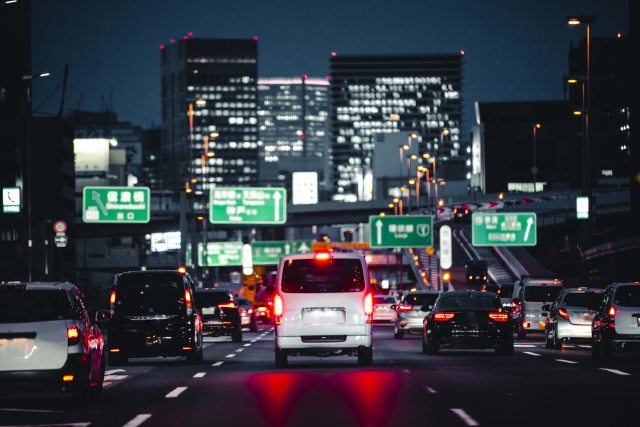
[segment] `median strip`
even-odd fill
[[[173,398],[177,397],[188,388],[186,387],[177,387],[177,388],[165,396],[167,398]]]
[[[469,426],[476,426],[480,425],[480,424],[467,414],[463,409],[457,408],[450,408],[452,412],[453,412],[457,415]]]

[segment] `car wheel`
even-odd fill
[[[89,388],[89,395],[91,399],[97,399],[102,397],[104,385],[105,369],[106,358],[103,352],[101,363],[101,367],[100,376],[97,383]]]
[[[551,331],[547,330],[546,332],[545,330],[545,348],[551,349],[553,347],[553,343],[551,338],[549,336]]]
[[[242,340],[242,331],[240,328],[239,330],[233,333],[232,336],[232,342],[241,342]]]
[[[79,402],[85,402],[89,400],[90,393],[89,390],[89,373],[87,372],[73,379],[72,392],[73,399]]]
[[[277,368],[284,368],[288,366],[288,358],[287,351],[279,348],[276,345],[275,354],[275,364]]]
[[[402,339],[404,335],[403,331],[399,330],[398,331],[397,325],[394,330],[394,339]]]
[[[427,354],[426,337],[423,336],[422,341],[422,352],[425,354]]]
[[[563,342],[561,338],[558,338],[558,332],[557,327],[554,327],[553,332],[553,342],[552,340],[553,345],[553,349],[557,350],[561,350]]]
[[[438,354],[439,350],[439,346],[435,344],[434,344],[427,338],[424,339],[425,343],[425,353],[429,355],[434,355]]]
[[[252,323],[251,323],[249,328],[250,332],[257,332],[257,328],[258,329],[256,324],[255,321]]]
[[[592,344],[592,358],[596,360],[610,360],[612,357],[613,349],[607,345],[604,339],[603,339],[600,344]]]
[[[602,352],[601,345],[598,345],[594,343],[592,343],[592,347],[591,349],[592,355],[592,359],[597,360],[601,360],[602,358]]]
[[[190,364],[198,364],[203,362],[203,350],[201,347],[199,350],[196,348],[191,351],[186,357],[187,363]]]
[[[373,362],[373,358],[372,356],[373,354],[372,347],[364,347],[358,349],[358,365],[363,366],[371,366]]]

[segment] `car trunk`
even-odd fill
[[[640,334],[640,286],[636,285],[624,285],[616,289],[613,301],[615,304],[615,329],[616,333],[621,334],[636,335]]]
[[[283,309],[281,332],[281,336],[314,336],[326,334],[326,326],[331,324],[331,334],[336,335],[365,335],[364,292],[354,292],[352,293],[323,293],[306,294],[286,293],[282,294],[283,302]]]
[[[67,327],[72,325],[70,320],[54,320],[41,322],[8,324],[0,324],[0,371],[41,370],[61,369],[67,360],[68,348]]]

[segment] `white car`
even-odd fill
[[[390,295],[375,295],[373,298],[373,322],[391,322],[395,321],[396,315],[396,310],[392,307],[397,303],[395,298]]]
[[[367,265],[362,255],[358,253],[319,252],[317,253],[285,256],[280,259],[277,276],[274,300],[275,334],[275,362],[277,367],[287,367],[289,356],[316,356],[323,357],[344,355],[351,356],[357,355],[359,365],[370,366],[373,360],[372,339],[373,301]]]
[[[33,382],[37,384],[47,383],[53,389],[72,392],[73,396],[79,400],[98,397],[102,394],[105,370],[105,354],[104,341],[101,330],[92,322],[83,294],[71,283],[36,282],[18,283],[10,282],[0,284],[0,384],[7,385],[16,382]],[[105,312],[97,312],[105,318]]]

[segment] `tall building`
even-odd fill
[[[177,190],[185,187],[185,181],[197,181],[190,186],[197,192],[216,186],[249,186],[258,184],[258,130],[256,110],[257,106],[257,39],[197,39],[187,36],[161,47],[162,85],[162,114],[161,161],[167,168],[167,189]]]
[[[462,53],[456,54],[423,55],[354,56],[332,55],[331,62],[332,139],[330,157],[334,200],[371,200],[375,172],[372,168],[372,157],[378,134],[405,132],[415,133],[420,155],[429,154],[431,162],[458,161],[466,156],[465,148],[461,146],[462,100]]]
[[[260,179],[262,183],[278,180],[278,176],[282,176],[281,171],[289,174],[299,171],[314,171],[318,173],[321,182],[326,180],[327,152],[329,135],[328,122],[329,111],[328,96],[329,82],[327,78],[315,78],[304,75],[300,77],[262,77],[258,79],[258,118],[260,146]]]

